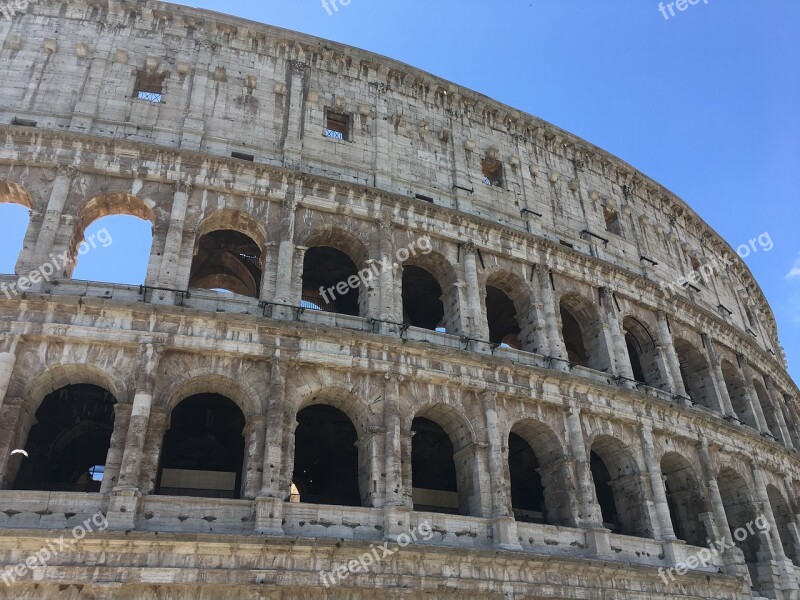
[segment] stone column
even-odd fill
[[[782,565],[786,560],[777,524],[768,495],[765,477],[763,471],[756,460],[752,460],[751,467],[754,479],[756,499],[761,508],[763,516],[766,518],[769,525],[769,531],[763,534],[763,538],[766,538],[771,553],[771,557]]]
[[[31,264],[27,266],[31,269],[35,269],[44,264],[53,262],[49,256],[54,250],[54,243],[61,224],[63,211],[68,198],[73,179],[73,171],[71,167],[65,166],[59,166],[51,191],[47,207],[34,249]]]
[[[283,536],[282,521],[283,502],[290,491],[284,487],[283,477],[284,447],[287,443],[286,436],[293,435],[294,431],[287,431],[287,418],[285,402],[287,365],[284,360],[276,358],[272,361],[263,449],[263,460],[261,489],[256,501],[256,523],[255,528],[257,533],[279,536]],[[291,472],[288,477],[291,481]]]
[[[160,407],[151,407],[142,459],[142,464],[138,481],[141,494],[149,494],[154,491],[158,477],[158,471],[161,453],[169,416],[166,410]]]
[[[709,500],[716,525],[717,531],[724,537],[724,541],[729,544],[733,544],[729,525],[724,505],[715,476],[715,471],[712,465],[707,440],[702,439],[698,447],[701,465],[703,473],[708,485],[709,495]]]
[[[660,466],[656,458],[652,430],[650,424],[644,424],[641,429],[641,436],[645,461],[651,484],[653,495],[655,511],[662,540],[675,540],[676,538],[670,514],[663,477]]]
[[[128,432],[132,406],[129,404],[123,404],[117,403],[114,407],[115,413],[113,430],[105,463],[105,468],[100,490],[101,493],[109,493],[118,483],[126,437]]]
[[[29,221],[23,242],[23,245],[15,265],[14,273],[19,276],[26,275],[35,267],[33,258],[37,241],[43,224],[44,214],[37,210],[31,210],[29,214]]]
[[[550,277],[550,271],[545,266],[540,264],[536,269],[540,295],[541,295],[544,312],[545,327],[549,344],[549,355],[556,359],[551,366],[556,369],[563,370],[567,370],[567,365],[565,361],[568,359],[566,348],[563,340],[559,323],[559,317],[560,309],[556,305]]]
[[[766,420],[762,405],[754,386],[754,379],[752,370],[747,359],[744,355],[739,355],[737,358],[744,377],[744,386],[748,397],[748,401],[750,405],[760,432],[763,434],[771,434],[769,427]]]
[[[166,237],[160,266],[156,286],[173,289],[177,289],[179,284],[177,280],[178,268],[183,241],[185,220],[191,188],[189,183],[182,181],[176,182],[169,225]]]
[[[380,257],[378,283],[380,290],[380,303],[379,318],[384,321],[389,321],[401,323],[403,318],[401,312],[402,306],[395,307],[394,278],[394,271],[393,267],[395,256],[393,233],[394,235],[394,225],[390,214],[384,214],[379,223],[380,247]]]
[[[6,394],[7,394],[17,357],[17,351],[18,345],[22,338],[17,335],[7,335],[0,342],[0,409],[2,408]]]
[[[532,283],[532,288],[530,291],[531,300],[527,320],[530,325],[530,330],[529,339],[521,339],[523,349],[544,355],[550,355],[550,343],[545,318],[545,307],[541,293],[538,289],[538,273],[540,269],[540,265],[534,265],[531,267],[533,271],[532,276],[537,278],[536,283]]]
[[[295,247],[294,243],[295,223],[297,204],[296,197],[287,197],[282,203],[283,218],[282,237],[278,246],[277,261],[275,265],[265,265],[265,270],[275,268],[275,291],[274,298],[269,298],[262,287],[261,299],[287,305],[293,304],[292,289],[295,259]],[[290,319],[294,316],[292,310],[278,307],[274,307],[272,313],[274,318]],[[264,276],[263,281],[265,285],[269,277]]]
[[[580,415],[580,409],[576,406],[569,406],[566,418],[566,425],[571,453],[575,461],[578,503],[578,525],[587,528],[603,528],[603,522],[600,508],[596,501],[594,487],[590,469],[589,454],[585,442]]]
[[[715,387],[715,393],[718,403],[718,409],[725,417],[734,417],[738,420],[738,416],[733,409],[731,400],[727,388],[721,366],[721,359],[716,350],[715,345],[710,336],[706,334],[702,334],[703,339],[707,352],[711,373],[711,379]]]
[[[504,476],[505,469],[502,440],[498,421],[496,392],[486,390],[483,394],[484,411],[486,420],[488,461],[491,499],[491,513],[493,521],[494,543],[498,548],[522,550],[518,540],[516,522],[513,516],[511,504]]]
[[[686,398],[690,396],[685,388],[680,368],[680,363],[675,349],[674,340],[669,325],[668,318],[665,312],[659,311],[657,314],[659,334],[659,350],[664,357],[667,369],[666,375],[671,384],[670,391],[675,395]]]
[[[395,375],[387,375],[384,384],[384,423],[386,431],[385,444],[385,453],[386,489],[385,500],[386,506],[408,506],[408,497],[405,492],[402,474],[402,446],[399,407],[400,398],[399,385],[399,377]]]
[[[263,458],[265,434],[267,420],[266,416],[253,416],[248,419],[244,431],[244,435],[246,442],[246,453],[243,466],[242,498],[254,500],[258,495],[262,484]]]
[[[790,449],[795,450],[794,445],[787,425],[782,407],[783,401],[782,397],[775,387],[774,382],[770,376],[765,376],[765,385],[769,401],[772,403],[774,412],[784,445]]]
[[[143,449],[144,449],[153,397],[158,365],[164,350],[163,346],[148,344],[144,350],[134,398],[121,466],[119,482],[113,491],[138,491],[142,460]]]
[[[609,346],[611,357],[611,362],[612,372],[616,375],[626,379],[626,387],[636,387],[633,381],[634,376],[623,331],[622,324],[619,320],[613,299],[613,292],[607,288],[601,288],[602,303],[606,318],[605,322],[603,326],[609,330],[611,343]]]
[[[470,242],[464,245],[465,257],[465,263],[464,270],[465,274],[466,292],[470,322],[469,333],[470,337],[483,341],[489,341],[488,323],[482,307],[477,267],[477,250],[474,243]]]
[[[288,95],[288,112],[286,136],[283,143],[284,167],[290,169],[299,169],[302,160],[303,138],[302,125],[304,121],[304,111],[305,107],[304,96],[304,76],[306,69],[305,63],[297,60],[290,60],[288,66],[290,73]]]

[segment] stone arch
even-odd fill
[[[510,428],[508,446],[508,459],[505,465],[507,472],[506,479],[511,489],[512,509],[517,520],[531,520],[554,525],[575,526],[573,506],[575,491],[574,478],[564,445],[557,435],[548,425],[531,418],[522,418]],[[519,466],[515,468],[515,452],[521,458]],[[538,520],[530,511],[542,513]],[[524,495],[528,495],[528,503],[524,503]],[[512,444],[513,435],[519,440]]]
[[[189,287],[212,290],[224,289],[234,293],[256,298],[260,296],[263,276],[266,244],[266,234],[263,226],[250,215],[239,210],[227,208],[208,214],[198,225],[189,280]]]
[[[469,421],[453,407],[444,403],[430,403],[417,410],[411,424],[412,432],[419,431],[412,438],[412,492],[416,498],[415,505],[423,504],[430,510],[436,510],[437,505],[441,512],[453,512],[480,517],[483,510],[480,494],[479,459],[475,442],[475,434]],[[441,478],[445,485],[430,488],[433,473],[445,475]],[[426,495],[436,497],[431,501],[419,498]],[[458,502],[447,499],[448,494]]]
[[[664,481],[667,501],[675,535],[680,539],[693,546],[706,546],[708,537],[702,517],[708,512],[707,502],[701,490],[695,469],[692,465],[684,456],[677,452],[672,451],[664,454],[661,459],[661,471]]]
[[[622,323],[625,340],[634,379],[651,387],[664,389],[667,385],[662,372],[663,361],[656,340],[645,323],[633,316],[629,315],[623,318]]]
[[[777,527],[777,532],[774,532],[773,539],[782,545],[784,555],[796,565],[800,565],[800,556],[793,537],[792,530],[792,525],[794,525],[794,520],[790,506],[785,494],[777,487],[772,484],[767,484],[767,492],[771,508]]]
[[[567,292],[560,297],[559,304],[559,316],[562,338],[566,348],[569,361],[578,365],[599,371],[610,372],[610,358],[603,328],[603,323],[599,309],[584,296],[576,292]]]
[[[328,386],[306,395],[297,407],[297,427],[293,437],[292,483],[298,491],[301,502],[353,506],[370,505],[373,495],[373,438],[369,435],[367,409],[359,398],[349,391],[335,386]]]
[[[784,442],[777,415],[777,410],[764,384],[758,378],[754,378],[752,383],[756,394],[757,399],[762,409],[767,426],[774,439],[782,443]]]
[[[711,368],[707,359],[701,351],[696,348],[693,344],[682,338],[675,338],[674,343],[676,353],[678,357],[681,375],[686,392],[694,403],[715,411],[720,412],[720,402],[717,397]]]
[[[426,254],[419,254],[410,257],[402,264],[399,276],[401,280],[401,298],[404,323],[425,328],[442,330],[451,334],[461,334],[460,319],[460,301],[456,286],[457,279],[456,268],[443,254],[433,251]],[[429,326],[437,321],[433,327]]]
[[[530,286],[520,277],[506,270],[495,270],[486,277],[485,286],[485,292],[483,299],[489,327],[490,341],[497,343],[505,342],[512,347],[528,351],[536,351],[538,348],[532,316],[532,291]],[[505,340],[512,335],[516,340],[516,345]]]
[[[759,591],[758,570],[759,555],[762,545],[762,539],[758,531],[752,536],[747,529],[748,523],[752,527],[759,513],[753,494],[746,478],[739,473],[735,467],[725,465],[721,468],[717,476],[717,481],[731,535],[735,542],[743,552],[753,583],[753,588]],[[747,532],[743,539],[736,534],[742,531]]]
[[[120,401],[125,401],[125,385],[120,381],[114,379],[107,372],[97,365],[70,363],[49,366],[26,386],[24,394],[27,408],[31,414],[35,413],[46,395],[58,389],[71,385],[87,384],[107,389],[109,393]]]
[[[368,245],[356,235],[339,227],[313,230],[299,245],[306,247],[302,270],[301,297],[304,306],[321,309],[325,311],[356,316],[367,316],[369,309],[370,286],[365,286],[363,282],[375,277],[373,270],[366,271],[369,254]],[[363,281],[358,275],[362,270],[366,274]]]
[[[90,225],[101,218],[120,215],[132,216],[150,222],[155,228],[156,222],[156,215],[149,203],[139,197],[123,192],[99,194],[85,202],[79,210],[73,228],[73,232],[68,245],[68,263],[65,267],[65,277],[71,277],[77,262],[80,247],[84,239],[84,233]]]
[[[255,390],[250,389],[242,382],[220,373],[210,373],[206,370],[198,369],[188,372],[186,376],[176,381],[163,391],[157,404],[163,406],[167,415],[171,415],[175,408],[186,399],[193,396],[204,394],[214,394],[228,398],[238,406],[245,418],[249,418],[262,414],[261,403]]]
[[[740,422],[758,430],[758,425],[757,420],[750,402],[750,399],[743,375],[737,366],[727,359],[722,359],[721,366],[724,381],[736,416]]]
[[[641,537],[650,537],[651,529],[644,508],[645,491],[638,463],[632,451],[619,440],[607,434],[599,434],[593,440],[590,447],[590,466],[595,488],[596,500],[600,505],[604,523],[616,533]]]
[[[6,180],[0,179],[0,204],[7,203],[19,205],[33,211],[33,202],[30,194],[25,187],[20,184]]]
[[[28,238],[34,234],[30,227],[30,212],[33,208],[33,202],[30,194],[21,184],[0,179],[0,205],[7,204],[11,206],[5,207],[0,206],[0,211],[3,215],[4,224],[4,242],[8,244],[9,252],[2,260],[2,267],[0,267],[0,273],[13,273],[22,268],[23,258],[22,251],[27,244],[30,252],[35,241]],[[9,261],[7,266],[5,260]]]

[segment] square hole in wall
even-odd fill
[[[350,127],[351,117],[349,114],[339,113],[329,110],[326,113],[326,122],[323,134],[329,138],[344,141],[349,141],[350,135]]]

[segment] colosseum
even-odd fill
[[[800,392],[789,376],[773,313],[753,276],[731,247],[679,198],[623,161],[553,125],[407,65],[355,48],[209,11],[148,0],[37,0],[0,22],[0,201],[29,208],[30,220],[14,273],[0,278],[0,599],[229,600],[488,598],[618,600],[796,598],[800,576]],[[150,221],[154,236],[145,280],[138,286],[72,279],[88,226],[113,214]]]

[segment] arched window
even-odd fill
[[[726,467],[718,474],[717,481],[732,538],[737,530],[742,529],[747,532],[748,524],[751,529],[756,519],[759,515],[747,484],[743,477],[731,468]],[[760,533],[758,529],[754,529],[754,534],[748,534],[742,541],[736,540],[736,544],[741,548],[751,576],[754,590],[760,591],[761,587],[759,580],[759,569],[757,568],[762,542]]]
[[[623,327],[628,355],[635,380],[653,387],[662,388],[666,385],[661,372],[661,358],[654,339],[645,325],[633,317],[628,316],[623,321]]]
[[[703,354],[689,342],[676,338],[674,342],[676,352],[679,362],[680,371],[685,391],[693,402],[715,411],[720,411],[720,405],[715,390],[713,378],[708,362]]]
[[[245,417],[238,405],[226,397],[216,394],[198,394],[181,401],[173,410],[170,417],[170,426],[164,437],[156,493],[163,495],[220,498],[239,498],[240,494],[244,459],[244,437]]]
[[[298,424],[295,434],[295,447],[293,483],[298,492],[298,502],[319,504],[349,506],[362,506],[359,485],[359,455],[357,431],[349,417],[342,411],[332,406],[317,403],[299,411],[297,415]]]
[[[208,232],[200,237],[197,251],[193,259],[190,275],[189,287],[216,291],[225,291],[255,298],[260,296],[263,265],[262,250],[258,243],[249,236],[238,231],[219,229]]]
[[[740,422],[754,428],[758,429],[758,425],[750,401],[748,390],[746,388],[743,377],[737,367],[727,360],[722,360],[722,370],[725,383],[736,416]]]
[[[3,224],[3,234],[0,238],[0,274],[14,274],[17,261],[28,229],[31,205],[30,195],[20,185],[0,180],[0,220]]]
[[[585,298],[577,294],[567,294],[560,300],[560,315],[562,330],[562,336],[570,362],[599,371],[610,372],[610,358],[600,315],[594,306]]]
[[[513,302],[502,290],[491,285],[486,285],[486,305],[490,342],[507,346],[516,349],[522,349],[520,337],[521,330],[517,316],[517,312]]]
[[[795,564],[800,565],[800,558],[797,553],[790,525],[794,523],[791,509],[783,493],[773,485],[767,485],[767,491],[769,500],[778,531],[773,533],[773,536],[782,546],[785,556]]]
[[[29,457],[22,459],[14,487],[18,489],[78,492],[99,492],[114,425],[116,399],[106,390],[93,384],[67,385],[53,392],[44,398],[35,415],[36,423],[30,430],[25,447]]]
[[[443,291],[437,279],[429,272],[423,268],[412,265],[408,265],[403,268],[402,283],[403,317],[404,323],[411,326],[431,330],[444,330],[444,305],[442,301]]]
[[[351,258],[343,252],[335,248],[327,246],[317,246],[308,249],[305,254],[303,269],[303,283],[302,300],[320,306],[323,311],[356,316],[360,315],[360,296],[367,293],[362,289],[357,267]]]
[[[140,285],[145,282],[152,244],[152,222],[126,215],[116,215],[101,218],[89,225],[84,232],[83,240],[79,245],[77,251],[77,262],[71,278],[80,280],[135,285]]]

